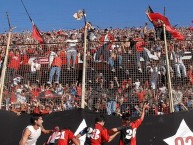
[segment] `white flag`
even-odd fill
[[[75,136],[86,127],[87,127],[87,125],[85,119],[83,119],[78,128],[74,134]],[[84,145],[86,138],[86,134],[84,135],[79,138],[80,142],[80,145]]]
[[[87,15],[83,13],[83,10],[79,10],[78,12],[73,15],[73,17],[77,20],[81,20],[84,14],[85,16]]]

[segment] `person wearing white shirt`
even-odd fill
[[[71,34],[69,40],[68,38],[65,42],[67,43],[67,69],[70,70],[70,63],[72,57],[72,66],[73,70],[75,67],[77,52],[77,48],[78,38],[77,40],[75,34]]]
[[[36,81],[40,81],[40,76],[41,70],[40,72],[41,65],[38,61],[38,58],[37,58],[31,62],[31,75],[30,79],[31,77],[31,82],[34,82],[34,79]]]
[[[186,68],[184,64],[182,59],[184,52],[184,50],[180,50],[178,47],[177,45],[174,49],[176,49],[172,51],[172,55],[174,60],[174,65],[177,77],[181,78],[181,77],[185,77],[183,78],[187,77],[186,70]],[[181,75],[180,68],[182,71],[182,76]]]
[[[29,125],[24,129],[21,139],[19,143],[19,145],[36,145],[37,140],[40,136],[42,131],[45,134],[51,133],[53,131],[51,130],[45,130],[42,125],[43,121],[42,117],[40,116],[42,115],[33,115],[30,120],[31,121],[31,125]]]
[[[135,88],[135,90],[138,90],[140,86],[141,83],[140,82],[138,78],[133,84]]]

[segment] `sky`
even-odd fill
[[[102,29],[111,27],[115,28],[136,27],[143,26],[148,20],[148,26],[148,27],[152,27],[151,23],[149,22],[145,13],[145,11],[149,4],[154,11],[155,12],[164,13],[164,6],[165,8],[165,13],[169,20],[172,25],[183,26],[188,26],[192,25],[193,15],[193,0],[23,0],[24,3],[31,17],[37,26],[41,31],[47,31],[63,29],[77,29],[83,27],[84,21],[82,20],[78,21],[73,18],[73,14],[80,9],[85,9],[87,16],[86,15],[87,21],[91,21],[95,28],[96,27],[102,28]],[[8,13],[11,24],[11,26],[16,26],[15,32],[21,32],[25,30],[32,30],[32,25],[22,5],[21,0],[0,0],[0,32],[1,34],[9,29],[6,15],[6,11]]]

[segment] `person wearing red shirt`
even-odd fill
[[[105,120],[104,116],[100,115],[102,116],[97,117],[95,121],[96,122],[93,130],[90,137],[90,141],[91,145],[100,145],[106,142],[109,142],[113,140],[119,132],[116,132],[111,135],[110,134],[111,132],[107,130],[104,126],[105,122]]]
[[[143,102],[144,98],[144,97],[146,94],[146,90],[143,90],[141,87],[140,90],[136,92],[136,94],[138,97],[139,102]]]
[[[148,104],[144,104],[142,113],[140,118],[136,120],[131,122],[130,117],[129,117],[125,115],[123,115],[122,120],[122,127],[115,128],[112,130],[116,132],[120,131],[120,144],[118,145],[136,145],[136,135],[138,127],[139,127],[144,119],[145,114],[145,110],[150,107],[149,106]]]
[[[9,75],[9,76],[11,80],[15,77],[20,66],[21,60],[21,58],[19,50],[16,50],[15,53],[11,52],[9,54],[9,61],[7,73],[8,71]]]
[[[62,60],[60,56],[60,50],[58,50],[56,55],[55,55],[52,63],[51,64],[51,68],[49,76],[49,80],[48,84],[51,84],[52,82],[53,77],[56,71],[57,76],[56,81],[57,84],[59,84],[59,81],[61,72]]]
[[[99,39],[101,45],[103,45],[97,50],[96,55],[95,61],[96,59],[96,61],[100,61],[101,54],[102,56],[103,54],[103,58],[105,62],[106,61],[107,62],[110,56],[110,51],[109,51],[111,48],[113,40],[114,42],[115,40],[114,36],[110,33],[108,29],[105,29],[104,31],[104,35],[100,37],[102,38]]]
[[[145,41],[144,41],[140,35],[141,34],[136,33],[134,37],[136,38],[134,38],[135,44],[136,54],[137,62],[137,66],[139,71],[142,72],[141,64],[140,59],[141,55],[143,57],[145,62],[145,66],[147,66],[149,63],[150,59],[146,51],[145,50],[145,46],[147,45]]]
[[[49,114],[52,112],[51,108],[52,107],[48,105],[46,106],[42,109],[40,111],[42,115]]]
[[[69,145],[70,140],[71,141],[76,145],[80,145],[79,141],[77,141],[79,140],[75,138],[77,137],[75,137],[73,132],[71,130],[67,129],[64,129],[60,131],[60,136],[58,140],[58,145]]]

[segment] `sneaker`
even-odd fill
[[[68,67],[67,70],[70,70],[70,67]]]
[[[114,68],[110,71],[115,72],[115,69]]]
[[[72,68],[73,69],[75,69],[74,65]]]
[[[121,66],[118,67],[121,69],[123,69],[123,67]]]

